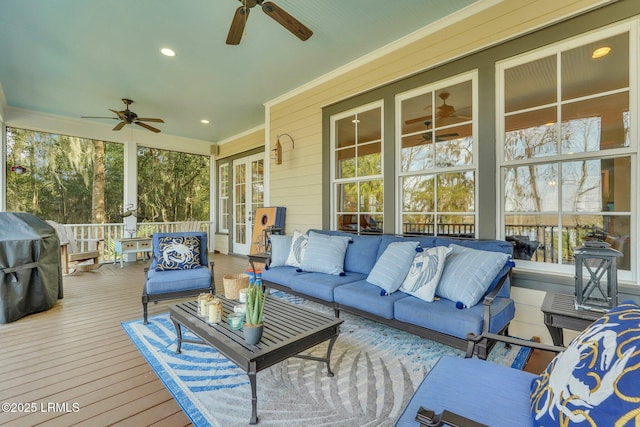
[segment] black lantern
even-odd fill
[[[608,243],[600,241],[585,241],[583,246],[574,250],[576,271],[575,280],[576,309],[581,310],[594,310],[606,312],[617,305],[617,258],[624,255],[620,252],[611,248]]]

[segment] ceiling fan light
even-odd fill
[[[607,46],[603,46],[603,47],[598,48],[593,51],[591,57],[593,59],[597,59],[605,56],[609,54],[611,50],[611,47]]]
[[[169,48],[162,48],[160,51],[162,54],[168,57],[173,57],[176,55],[175,51]]]
[[[210,121],[206,119],[202,119],[200,122],[203,124],[209,124],[210,122]]]

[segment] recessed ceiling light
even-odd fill
[[[173,57],[177,54],[172,49],[168,48],[162,48],[161,51],[162,54],[169,57]]]
[[[592,53],[592,59],[595,59],[603,57],[609,54],[611,50],[611,47],[606,46],[595,49]]]
[[[203,124],[208,124],[210,123],[209,120],[205,119],[202,119],[200,122]]]

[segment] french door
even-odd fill
[[[264,206],[264,153],[254,155],[239,159],[233,161],[233,253],[240,254],[249,254],[251,243],[251,238],[256,208]]]

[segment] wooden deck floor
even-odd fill
[[[27,316],[12,323],[0,325],[0,401],[3,405],[0,415],[0,426],[59,426],[84,425],[92,427],[114,425],[147,426],[189,426],[190,421],[122,329],[121,322],[142,317],[141,295],[144,262],[126,263],[122,270],[119,265],[104,265],[96,272],[81,272],[64,278],[64,298],[48,311]],[[226,274],[243,272],[248,265],[247,258],[216,254],[214,258],[216,289],[222,292],[222,277]],[[169,302],[149,305],[150,314],[161,313]],[[19,412],[6,412],[6,404],[10,404]]]

